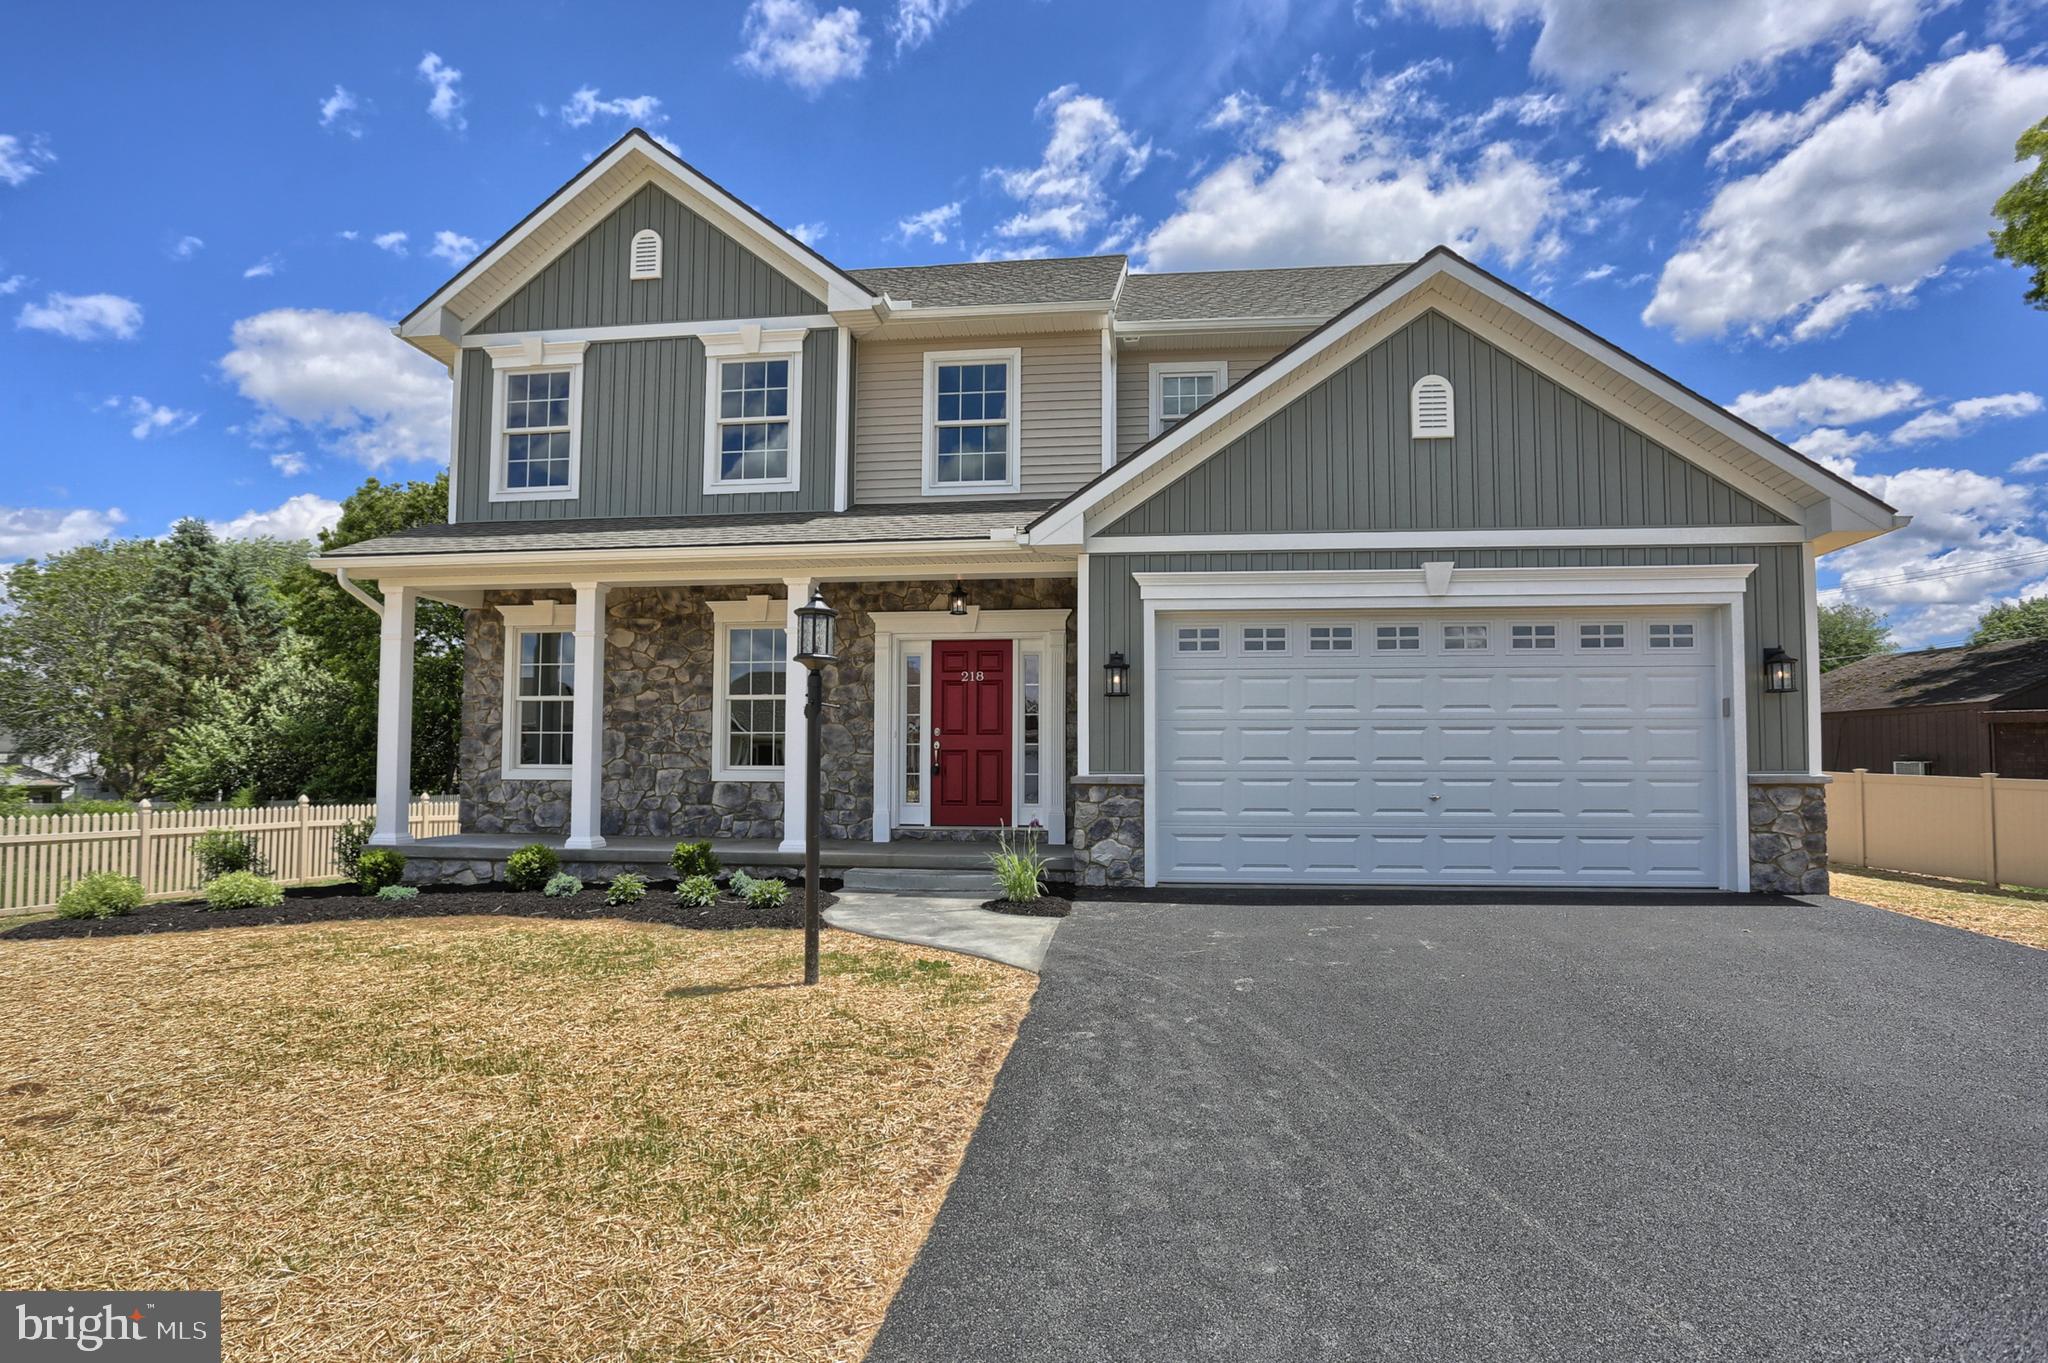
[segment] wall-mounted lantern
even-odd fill
[[[1763,653],[1764,689],[1767,693],[1777,694],[1792,693],[1798,691],[1798,659],[1787,653],[1781,648],[1771,647]]]
[[[1113,652],[1104,664],[1104,696],[1114,698],[1121,698],[1129,696],[1129,665],[1123,652]]]
[[[962,581],[957,577],[949,598],[948,612],[954,616],[965,616],[968,612],[967,595]]]

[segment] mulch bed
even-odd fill
[[[603,886],[593,885],[574,897],[549,898],[536,891],[515,891],[503,885],[423,887],[418,899],[392,902],[360,894],[352,884],[286,890],[285,903],[274,909],[209,910],[203,900],[149,904],[129,915],[105,919],[42,919],[0,932],[0,936],[18,941],[137,935],[259,925],[290,925],[370,919],[493,916],[579,920],[612,919],[702,929],[801,928],[803,920],[802,888],[795,885],[783,908],[763,911],[722,894],[716,904],[704,908],[684,907],[675,900],[672,884],[656,882],[639,903],[617,907],[605,905]],[[821,880],[820,908],[834,904],[837,879]]]
[[[1072,902],[1066,898],[1050,895],[1042,895],[1032,900],[1021,902],[998,898],[984,902],[980,907],[987,910],[1018,916],[1060,918],[1067,916],[1072,912]]]

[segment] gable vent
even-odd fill
[[[1418,439],[1447,438],[1454,436],[1452,389],[1448,380],[1440,375],[1427,375],[1417,381],[1411,390],[1411,436]]]
[[[652,229],[643,229],[633,236],[630,247],[630,280],[654,280],[661,278],[662,262],[662,247],[660,235]]]

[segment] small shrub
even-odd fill
[[[559,870],[559,859],[555,851],[542,844],[535,843],[524,846],[514,851],[507,859],[506,874],[509,885],[516,890],[528,891],[542,889]]]
[[[344,821],[337,829],[332,840],[333,856],[342,876],[350,880],[358,879],[360,859],[364,852],[374,828],[374,820]]]
[[[193,844],[193,855],[198,865],[202,885],[231,872],[250,872],[260,877],[270,875],[270,868],[258,851],[254,836],[248,833],[229,829],[212,829],[201,834]]]
[[[783,879],[749,880],[744,895],[745,901],[751,909],[768,910],[782,907],[789,898],[789,886]]]
[[[583,890],[584,884],[578,877],[565,873],[556,873],[548,879],[541,891],[546,897],[557,898],[572,897]]]
[[[257,807],[259,791],[256,785],[248,785],[231,792],[225,806],[232,809],[251,809]]]
[[[399,884],[403,879],[406,862],[404,855],[390,848],[373,848],[363,852],[358,859],[357,883],[364,894],[376,894],[385,888]]]
[[[670,859],[670,865],[680,880],[686,880],[696,876],[716,877],[722,866],[707,840],[693,843],[678,842]]]
[[[733,896],[745,900],[750,888],[757,882],[743,870],[735,870],[728,879],[728,889]]]
[[[608,906],[618,907],[633,904],[644,898],[647,890],[647,880],[635,872],[619,872],[608,884],[605,894],[605,901]]]
[[[420,895],[419,889],[414,886],[394,883],[385,885],[377,889],[374,897],[378,900],[386,902],[402,902],[416,900]]]
[[[203,892],[208,909],[223,910],[277,907],[283,903],[283,889],[266,877],[251,871],[240,870],[227,872],[206,884]]]
[[[990,855],[995,881],[1003,899],[1015,903],[1027,903],[1038,898],[1046,860],[1038,848],[1035,835],[1026,832],[1021,843],[1014,843],[1006,830],[998,838],[998,850]]]
[[[58,916],[74,919],[101,919],[128,914],[143,904],[145,896],[141,883],[133,877],[114,872],[102,872],[86,876],[65,892],[58,904]]]
[[[700,874],[687,877],[676,886],[675,895],[680,905],[687,907],[703,908],[713,905],[719,896],[717,882],[709,875]]]

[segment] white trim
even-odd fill
[[[588,581],[575,584],[572,637],[574,641],[570,792],[570,823],[564,846],[571,850],[598,849],[606,844],[602,835],[604,650],[606,641],[606,585]]]
[[[457,349],[451,362],[451,443],[448,470],[448,523],[455,524],[459,519],[459,475],[462,445],[461,408],[464,351]]]
[[[768,334],[793,329],[805,331],[827,329],[837,325],[828,313],[757,318],[672,321],[550,329],[537,332],[478,333],[464,337],[464,347],[514,346],[536,336],[549,343],[601,343],[658,339],[704,338],[717,339],[737,336],[743,327],[753,326]]]
[[[1106,470],[1114,465],[1117,448],[1116,412],[1117,390],[1117,366],[1113,328],[1106,317],[1101,335],[1101,434],[1102,444],[1101,467]]]
[[[797,613],[809,600],[816,584],[809,577],[795,576],[786,578],[783,608],[785,663],[784,678],[784,771],[794,778],[784,781],[783,824],[780,852],[807,851],[809,809],[804,775],[810,771],[808,698],[811,672],[799,658],[801,643],[801,622]]]
[[[634,233],[629,243],[629,281],[655,281],[662,277],[664,252],[661,234],[653,227],[644,227]]]
[[[1091,581],[1090,556],[1085,552],[1077,558],[1076,685],[1076,764],[1078,773],[1084,775],[1091,771],[1090,754],[1093,676],[1096,670],[1091,633],[1090,585]]]
[[[1806,692],[1806,724],[1805,757],[1807,766],[1814,775],[1822,772],[1821,667],[1822,658],[1818,619],[1817,580],[1817,550],[1809,544],[1803,549],[1801,602],[1804,615],[1804,647],[1805,661],[1803,682]]]
[[[532,633],[566,633],[575,636],[575,606],[550,600],[520,605],[500,605],[496,607],[504,621],[505,655],[502,669],[500,778],[506,780],[571,780],[574,762],[556,765],[525,765],[519,760],[520,729],[518,682],[521,636]],[[573,707],[574,696],[583,690],[579,680],[572,697],[572,727],[577,719]],[[580,651],[571,664],[580,672],[582,661]]]
[[[1341,608],[1354,611],[1557,608],[1561,609],[1690,607],[1711,609],[1724,630],[1717,671],[1723,697],[1724,813],[1723,889],[1749,890],[1747,790],[1749,780],[1743,611],[1745,583],[1755,564],[1648,567],[1466,568],[1455,570],[1446,595],[1429,595],[1421,569],[1267,572],[1133,573],[1139,583],[1148,656],[1157,649],[1162,615],[1251,610],[1293,611]],[[1157,789],[1158,665],[1149,665],[1143,673],[1143,776],[1147,789]],[[1145,801],[1145,884],[1158,885],[1156,801]]]
[[[711,767],[713,780],[783,782],[791,761],[792,732],[801,716],[802,695],[790,693],[791,673],[784,669],[784,766],[774,767],[736,767],[727,762],[729,657],[729,631],[735,628],[767,629],[784,620],[789,608],[788,600],[753,594],[744,599],[706,602],[713,619],[714,645],[713,703],[711,727]],[[792,648],[786,631],[786,662],[795,667]],[[785,796],[785,834],[789,828],[792,812]],[[795,811],[795,817],[800,826],[801,811]]]
[[[1153,336],[1206,335],[1216,332],[1309,330],[1330,321],[1330,313],[1284,316],[1260,316],[1228,318],[1163,319],[1115,322],[1114,331],[1118,337],[1136,340]]]
[[[492,503],[552,500],[573,500],[580,496],[582,387],[586,342],[553,342],[534,335],[517,344],[484,346],[493,366],[493,389],[488,456],[490,467],[489,499]],[[516,489],[506,485],[507,445],[512,432],[505,425],[507,377],[516,373],[566,372],[569,376],[568,407],[569,468],[566,486]]]
[[[1207,374],[1213,378],[1212,402],[1228,388],[1228,361],[1218,360],[1190,359],[1153,362],[1148,365],[1147,413],[1148,417],[1148,438],[1156,438],[1167,426],[1161,410],[1162,379],[1169,376],[1198,375]]]
[[[1021,430],[1022,380],[1021,347],[925,351],[923,357],[922,434],[922,492],[928,496],[975,495],[1014,493],[1020,490],[1022,457]],[[943,364],[983,364],[1000,361],[1008,366],[1006,385],[1007,431],[1006,476],[1005,480],[964,483],[940,483],[936,479],[937,368]]]
[[[1655,547],[1685,545],[1766,545],[1803,543],[1803,533],[1797,525],[1736,526],[1512,529],[1498,530],[1379,531],[1119,536],[1090,534],[1086,541],[1087,552],[1129,554],[1210,552],[1225,553],[1294,550],[1429,550],[1556,547]]]
[[[381,846],[404,846],[412,841],[410,827],[412,725],[417,593],[411,588],[395,584],[380,584],[384,594],[379,624],[378,719],[375,761],[376,820],[370,843]]]
[[[834,511],[843,513],[850,507],[851,432],[851,416],[853,377],[853,336],[851,330],[843,327],[837,330],[835,350],[834,483]]]
[[[801,486],[803,353],[805,332],[796,328],[773,330],[748,326],[729,340],[704,340],[706,376],[704,395],[705,420],[702,487],[707,496],[799,491]],[[786,421],[788,426],[785,477],[769,479],[726,479],[720,476],[720,402],[722,366],[757,360],[786,360],[789,366]]]

